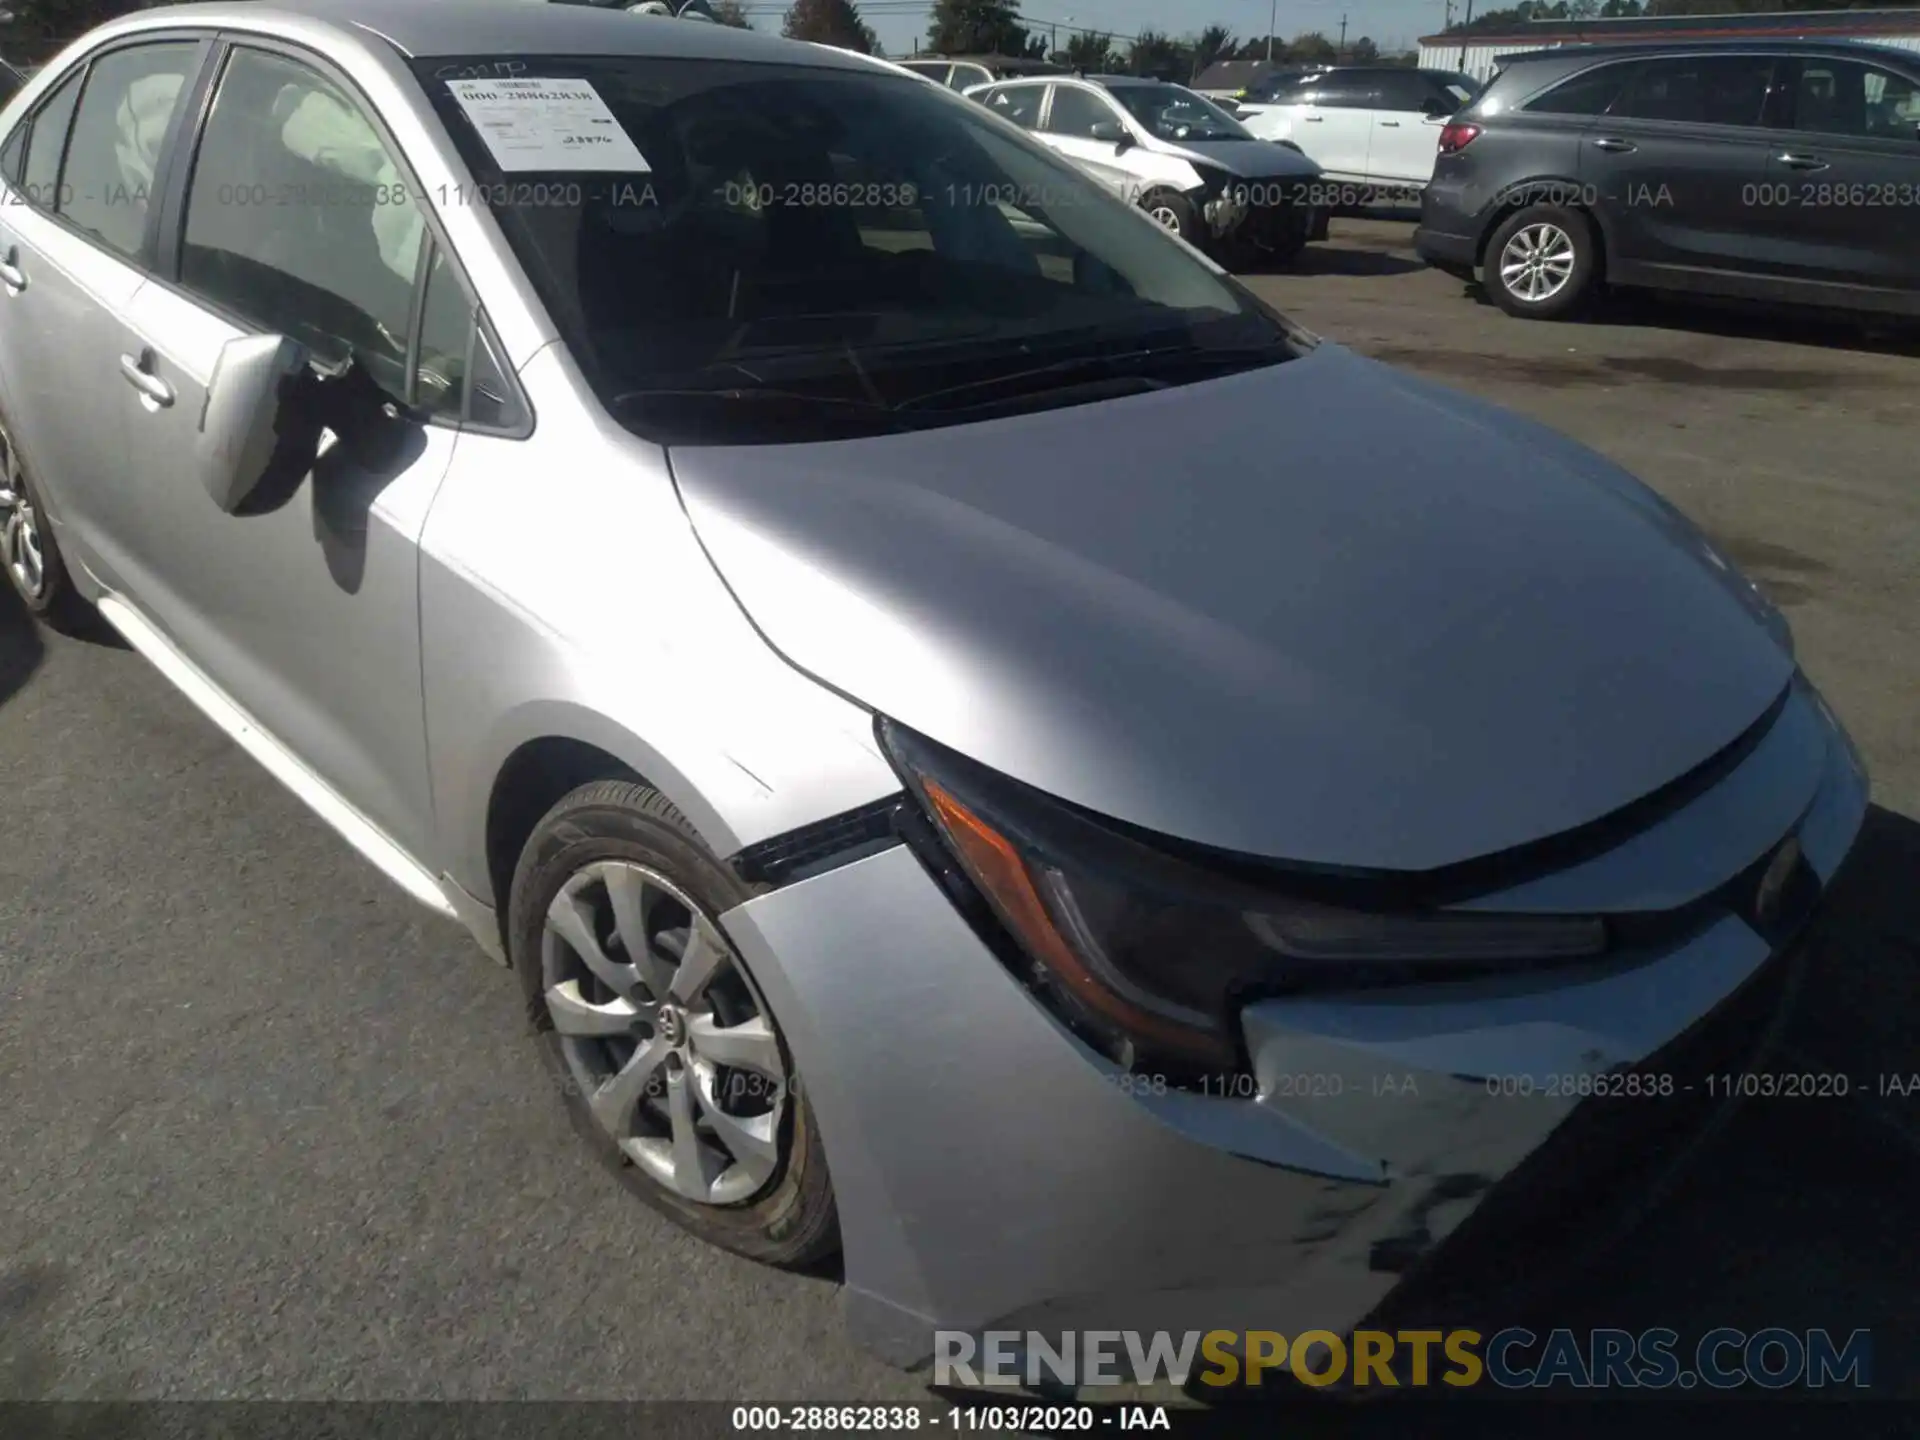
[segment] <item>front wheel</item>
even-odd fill
[[[1488,243],[1483,270],[1485,288],[1497,304],[1510,314],[1526,318],[1557,319],[1570,315],[1590,300],[1598,277],[1597,250],[1591,222],[1584,213],[1564,207],[1544,204],[1526,207],[1508,218],[1496,230]]]
[[[1158,225],[1191,244],[1199,244],[1199,221],[1196,209],[1187,197],[1172,189],[1160,188],[1147,192],[1140,200],[1141,207]]]
[[[509,901],[509,948],[546,1061],[580,1132],[643,1200],[701,1238],[749,1258],[787,1267],[812,1266],[838,1249],[837,1211],[818,1130],[773,1009],[716,918],[753,893],[706,849],[680,814],[660,795],[639,785],[608,781],[585,785],[560,801],[537,826],[520,859]]]

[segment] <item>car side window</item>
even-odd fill
[[[1304,87],[1293,103],[1312,105],[1321,108],[1372,108],[1376,107],[1377,87],[1372,81],[1358,78],[1329,77],[1324,81]]]
[[[110,52],[91,63],[73,121],[54,211],[123,256],[135,257],[142,247],[162,146],[201,49],[197,41],[138,44]]]
[[[1429,101],[1438,98],[1438,90],[1428,77],[1415,71],[1408,71],[1397,74],[1381,76],[1376,85],[1378,94],[1374,107],[1393,111],[1422,112]]]
[[[397,397],[408,392],[408,335],[425,227],[406,175],[362,109],[336,85],[305,64],[274,53],[241,48],[233,50],[200,142],[187,202],[179,279],[186,287],[263,330],[296,338],[327,366],[355,358],[382,388]]]
[[[951,66],[944,62],[908,62],[905,67],[937,83],[945,85],[951,72]]]
[[[1760,126],[1774,66],[1771,56],[1703,56],[1653,60],[1642,65],[1609,112],[1615,117],[1717,125]]]
[[[428,265],[421,305],[418,348],[409,403],[422,416],[458,422],[464,411],[467,369],[474,325],[474,308],[444,249],[435,243]]]
[[[1565,80],[1525,104],[1522,108],[1530,113],[1582,116],[1597,116],[1607,113],[1621,92],[1634,67],[1630,65],[1615,64],[1601,66]]]
[[[515,388],[508,378],[507,366],[499,357],[486,329],[476,325],[473,334],[464,419],[466,423],[491,429],[508,430],[515,429],[527,423],[527,417]]]
[[[21,190],[29,203],[51,209],[58,193],[60,167],[71,123],[79,96],[82,76],[77,73],[65,81],[41,103],[30,121],[22,172]]]
[[[0,177],[4,177],[8,184],[18,190],[21,185],[29,126],[25,121],[13,129],[0,149]]]
[[[1852,137],[1896,139],[1909,142],[1920,140],[1920,87],[1906,77],[1857,61],[1822,57],[1802,59],[1793,90],[1793,129],[1809,132]]]
[[[963,91],[974,86],[990,83],[994,77],[983,67],[972,65],[954,65],[948,80],[949,87],[957,91]]]
[[[996,114],[1028,130],[1036,129],[1040,120],[1041,102],[1046,90],[1046,86],[1026,84],[998,89],[976,97]]]
[[[1055,87],[1046,127],[1047,132],[1065,137],[1093,138],[1095,127],[1103,124],[1116,126],[1120,123],[1112,108],[1100,97],[1086,90],[1068,86]]]

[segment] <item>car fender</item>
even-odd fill
[[[599,407],[558,343],[521,372],[541,422],[529,440],[463,435],[423,533],[420,583],[423,681],[439,866],[476,900],[492,902],[487,818],[494,787],[509,759],[531,741],[560,740],[591,746],[639,775],[681,809],[709,849],[720,856],[899,792],[900,784],[874,738],[870,713],[793,668],[761,638],[711,564],[681,504],[665,451],[622,430]]]
[[[1547,174],[1504,185],[1490,196],[1480,209],[1476,237],[1476,251],[1483,252],[1495,229],[1513,211],[1524,206],[1541,203],[1557,204],[1580,210],[1590,216],[1601,232],[1604,245],[1610,238],[1608,221],[1594,201],[1596,197],[1592,186],[1563,175]]]

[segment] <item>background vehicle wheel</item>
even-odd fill
[[[1199,244],[1199,222],[1197,212],[1188,198],[1173,189],[1159,188],[1147,192],[1140,200],[1141,208],[1160,225],[1191,244]]]
[[[1581,212],[1553,205],[1534,205],[1517,212],[1498,227],[1487,245],[1482,271],[1486,291],[1505,312],[1528,318],[1553,319],[1570,315],[1590,298],[1597,278],[1596,249],[1591,223]]]
[[[537,826],[520,858],[509,901],[509,944],[541,1046],[577,1127],[640,1197],[694,1234],[747,1257],[792,1268],[817,1263],[839,1247],[836,1208],[818,1132],[773,1012],[715,918],[753,893],[702,846],[683,817],[660,795],[640,785],[609,781],[582,786],[558,803]]]
[[[14,443],[10,428],[0,419],[0,561],[12,586],[32,613],[57,624],[81,619],[84,613],[84,603],[76,592],[45,517],[45,512]]]

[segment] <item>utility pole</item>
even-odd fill
[[[1452,25],[1453,4],[1453,0],[1446,0],[1445,7],[1445,21],[1443,27],[1443,33],[1450,30]]]
[[[1468,43],[1466,27],[1470,27],[1473,13],[1473,0],[1466,0],[1460,55],[1457,70],[1465,71]]]
[[[1345,60],[1345,40],[1348,24],[1348,17],[1343,13],[1340,23],[1340,37],[1337,55],[1340,60]]]
[[[1274,32],[1277,26],[1277,0],[1272,0],[1270,7],[1270,13],[1269,34],[1267,38],[1267,60],[1270,64],[1274,58]]]

